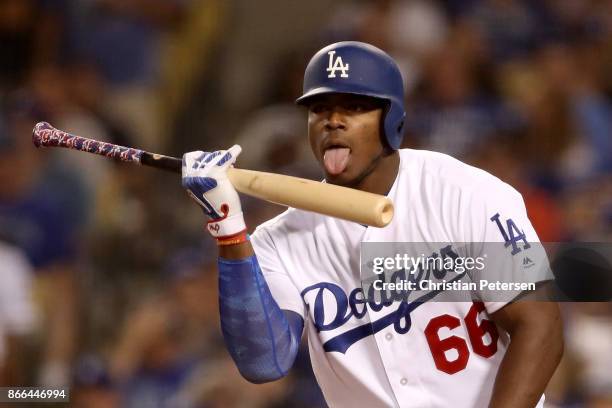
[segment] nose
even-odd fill
[[[344,115],[337,109],[330,109],[328,117],[325,122],[325,126],[326,130],[335,130],[342,129],[342,130],[346,129],[346,123]]]

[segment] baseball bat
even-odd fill
[[[230,168],[227,175],[237,191],[270,202],[377,227],[384,227],[393,219],[393,204],[387,197],[367,192],[296,177],[250,170]],[[40,122],[33,128],[32,143],[37,147],[62,147],[95,154],[119,160],[162,169],[181,174],[182,159],[153,153],[142,150],[94,140],[75,135],[56,129],[46,122]]]

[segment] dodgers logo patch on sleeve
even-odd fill
[[[489,219],[493,222],[495,222],[505,242],[505,247],[512,246],[512,250],[511,254],[515,255],[520,252],[524,249],[529,249],[531,246],[526,239],[526,234],[525,236],[524,230],[520,230],[515,223],[511,218],[506,219],[506,228],[504,228],[500,219],[500,215],[501,214],[497,213]],[[524,243],[521,250],[517,244],[521,241]]]

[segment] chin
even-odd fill
[[[336,175],[332,175],[325,172],[325,179],[328,183],[341,186],[352,187],[355,183],[355,177],[350,176],[346,171]]]

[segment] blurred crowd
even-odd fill
[[[186,151],[225,148],[236,142],[244,147],[238,166],[317,179],[322,177],[306,142],[305,112],[291,103],[300,93],[303,70],[313,52],[331,42],[350,39],[368,42],[387,50],[399,63],[405,79],[408,111],[404,147],[442,151],[492,172],[522,192],[531,219],[542,241],[612,241],[612,0],[312,0],[308,2],[191,0],[0,0],[0,321],[0,384],[5,385],[71,385],[73,407],[324,407],[304,348],[290,377],[270,385],[252,385],[241,379],[223,346],[218,322],[215,263],[216,248],[203,229],[204,217],[183,192],[176,175],[65,150],[36,150],[31,143],[31,128],[42,119],[59,128],[92,138],[177,156]],[[612,305],[608,303],[563,304],[567,352],[546,394],[549,407],[612,407]],[[250,229],[283,210],[279,207],[243,196],[243,206]]]

